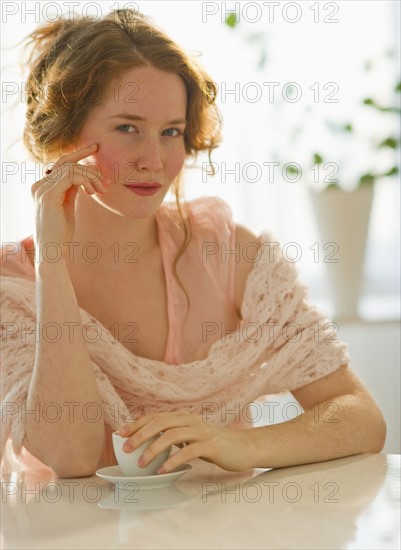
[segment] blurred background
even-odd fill
[[[316,2],[193,2],[80,2],[2,2],[2,201],[1,242],[13,242],[33,233],[33,207],[29,187],[41,177],[41,167],[28,159],[21,140],[25,112],[24,75],[19,71],[20,41],[40,23],[64,14],[100,17],[112,9],[131,7],[145,13],[202,63],[219,88],[218,104],[224,120],[223,143],[211,156],[217,175],[212,176],[206,155],[188,163],[185,174],[185,200],[208,194],[221,197],[231,206],[235,220],[258,234],[265,230],[272,232],[308,286],[310,299],[337,324],[338,336],[349,344],[353,367],[379,402],[389,426],[385,452],[400,453],[400,185],[399,176],[400,154],[400,4],[397,0]]]

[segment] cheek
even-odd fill
[[[169,156],[166,164],[167,172],[174,178],[179,173],[182,168],[186,158],[185,150],[182,146],[182,150],[175,152]]]
[[[102,176],[111,179],[113,183],[117,179],[126,178],[130,179],[136,174],[131,162],[127,162],[126,158],[121,153],[121,147],[108,143],[106,147],[100,144],[98,152],[94,155],[82,161],[82,163],[95,165]],[[163,162],[164,166],[164,171],[171,181],[178,175],[182,168],[186,158],[184,145],[177,150],[169,152]]]
[[[106,177],[111,179],[115,176],[119,160],[118,159],[118,150],[114,150],[112,146],[103,147],[100,145],[98,152],[94,155],[88,158],[90,164],[96,165],[98,171],[101,173],[102,177]]]

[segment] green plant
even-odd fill
[[[375,170],[362,166],[353,182],[355,187],[373,186],[380,178],[396,176],[400,173],[399,159],[400,143],[400,136],[392,132],[384,137],[380,135],[380,130],[376,131],[380,124],[379,120],[371,134],[364,137],[369,139],[369,160],[375,160],[382,150],[393,150],[395,160],[388,162],[384,170]],[[400,104],[401,80],[393,88],[396,105],[383,105],[375,99],[369,96],[362,98],[360,105],[355,106],[366,109],[366,113],[373,111],[383,117],[383,121],[388,122],[390,116],[394,120],[398,120],[401,113]],[[361,136],[355,128],[357,121],[350,120],[340,125],[331,121],[326,121],[326,125],[332,136],[336,135],[340,139],[351,138],[359,144]],[[244,38],[247,42],[251,43],[257,47],[258,55],[257,69],[262,70],[267,63],[266,33],[250,33]],[[327,156],[320,150],[313,148],[309,160],[309,164],[323,167],[327,161]],[[339,189],[344,187],[343,183],[337,178],[330,178],[324,185],[323,189]],[[226,17],[225,24],[231,29],[235,29],[240,25],[236,13],[231,13]],[[287,173],[293,175],[295,181],[303,175],[295,163],[287,167]],[[288,127],[288,132],[298,140],[303,132],[303,127]],[[313,107],[307,107],[305,111],[305,123],[312,114]],[[374,62],[368,61],[364,67],[365,71],[370,71],[374,66]],[[354,163],[359,160],[351,155],[345,162]],[[393,57],[395,52],[385,52],[384,57]],[[398,124],[397,134],[400,129]]]
[[[400,168],[398,164],[395,164],[386,170],[374,173],[370,171],[361,174],[357,182],[357,187],[369,186],[374,184],[379,179],[385,177],[390,177],[399,174]],[[383,139],[376,140],[372,150],[379,151],[380,149],[387,148],[397,152],[400,148],[400,136],[396,136],[392,134]],[[401,115],[401,110],[399,107],[389,106],[384,107],[380,105],[373,99],[369,97],[362,100],[362,104],[381,113],[393,113],[395,117]],[[341,127],[341,131],[351,134],[354,132],[353,124],[349,122]],[[313,163],[319,165],[323,164],[324,160],[321,154],[315,152],[313,155]],[[336,189],[340,188],[340,184],[338,180],[329,183],[325,189]],[[401,93],[401,81],[395,85],[394,92]]]

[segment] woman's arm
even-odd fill
[[[99,175],[90,168],[93,179],[89,179],[89,172],[77,162],[87,157],[99,147],[93,144],[60,157],[45,177],[34,184],[31,189],[36,208],[35,239],[39,254],[35,263],[36,285],[37,335],[34,367],[27,398],[27,409],[36,413],[26,415],[25,436],[23,443],[27,450],[50,467],[61,477],[74,477],[92,475],[100,457],[104,435],[104,418],[97,413],[101,408],[101,400],[87,347],[84,339],[79,308],[67,265],[65,247],[72,241],[75,225],[75,200],[81,185],[87,194],[107,192],[106,184],[100,180]],[[59,260],[54,262],[48,261],[42,252],[47,244],[57,244],[64,252]],[[54,420],[54,413],[60,415]]]
[[[386,434],[386,425],[381,412],[373,398],[363,384],[348,366],[344,365],[333,373],[294,391],[292,393],[305,412],[291,421],[253,429],[249,433],[254,449],[255,462],[251,467],[277,467],[321,461],[359,453],[380,452],[384,445]],[[246,279],[254,264],[244,260],[245,256],[241,254],[241,262],[237,263],[236,276],[236,301],[238,310],[242,302]],[[236,225],[236,239],[244,249],[251,242],[257,242],[257,237],[243,226]]]
[[[81,319],[77,301],[65,259],[53,263],[43,260],[36,265],[37,335],[34,367],[26,404],[27,411],[36,411],[26,415],[25,436],[23,444],[31,454],[53,469],[59,477],[77,477],[91,475],[96,467],[102,450],[104,431],[104,419],[93,422],[94,412],[100,410],[101,400],[86,344],[83,338]],[[52,422],[57,411],[61,412],[60,418]],[[57,330],[61,337],[54,338]],[[45,406],[54,402],[55,406]]]
[[[266,426],[249,430],[250,439],[254,453],[253,467],[270,468],[282,467],[328,460],[361,453],[377,453],[382,450],[386,436],[386,425],[382,414],[374,399],[349,367],[344,365],[333,373],[291,392],[306,412],[291,420],[283,423]]]
[[[182,411],[146,415],[133,424],[121,424],[119,434],[129,438],[130,449],[124,445],[124,450],[130,452],[155,435],[164,432],[155,442],[151,444],[142,456],[143,462],[139,465],[146,466],[159,453],[170,446],[189,442],[166,461],[159,473],[169,472],[198,456],[229,471],[240,471],[252,468],[276,468],[323,461],[363,453],[377,453],[381,451],[385,442],[386,428],[383,417],[375,402],[348,366],[344,365],[329,375],[293,392],[306,411],[293,420],[278,424],[249,429],[237,429],[216,426],[208,423],[207,419]]]

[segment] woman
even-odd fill
[[[35,458],[62,477],[89,476],[100,466],[116,464],[111,441],[111,431],[118,429],[133,449],[151,436],[163,432],[142,457],[143,466],[164,448],[175,445],[180,448],[158,471],[162,474],[198,456],[233,472],[255,467],[278,467],[324,460],[364,452],[381,452],[385,437],[385,422],[374,400],[350,368],[346,346],[331,337],[332,324],[306,302],[306,290],[293,267],[278,252],[274,238],[265,233],[258,238],[247,229],[234,223],[226,203],[210,196],[183,205],[180,201],[180,180],[185,159],[205,150],[210,153],[220,143],[220,116],[215,103],[216,87],[203,69],[145,17],[128,10],[116,10],[102,20],[76,19],[46,24],[31,35],[34,48],[29,60],[27,119],[23,140],[34,158],[49,165],[44,177],[31,186],[36,208],[35,234],[3,253],[3,303],[5,314],[2,402],[6,414],[2,440],[11,439],[14,452],[25,465]],[[250,429],[249,404],[262,395],[290,390],[305,411],[296,421]],[[162,201],[171,187],[175,191],[176,205]],[[23,336],[20,327],[32,326]]]

